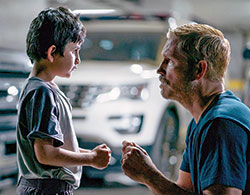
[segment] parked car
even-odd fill
[[[16,177],[17,173],[16,154],[16,132],[17,110],[17,102],[23,83],[25,79],[29,74],[30,68],[28,60],[25,55],[20,52],[0,48],[0,190],[15,182]]]
[[[242,96],[242,100],[250,109],[250,68],[248,71],[248,75],[247,73],[246,78],[245,84],[243,90]]]
[[[245,81],[243,86],[242,97],[241,97],[243,102],[250,108],[250,62],[249,64],[250,60],[250,45],[248,44],[247,44],[245,49],[243,51],[243,57],[246,61],[245,60],[246,64],[246,70]]]
[[[103,178],[109,181],[118,181],[122,178],[120,182],[124,181],[120,163],[122,140],[128,140],[133,141],[145,148],[152,157],[157,166],[168,176],[175,179],[179,160],[179,155],[182,151],[184,146],[184,139],[187,126],[190,116],[177,102],[163,99],[161,96],[159,87],[160,83],[156,73],[156,69],[161,60],[161,51],[166,39],[166,34],[168,27],[168,22],[157,19],[153,19],[121,17],[111,17],[90,19],[82,18],[87,29],[87,36],[80,52],[82,61],[77,70],[72,75],[70,79],[57,78],[57,84],[70,100],[73,108],[72,113],[73,121],[77,136],[81,147],[90,149],[101,143],[105,143],[112,149],[112,158],[109,166],[104,170],[97,170],[90,167],[84,167],[83,175],[92,178]]]

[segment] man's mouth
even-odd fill
[[[161,76],[160,75],[159,79],[162,84],[164,84],[169,85],[170,83],[168,80]]]

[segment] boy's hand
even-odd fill
[[[105,144],[101,144],[101,145],[96,146],[91,152],[93,156],[92,163],[91,162],[92,166],[93,167],[99,169],[103,169],[107,167],[111,158],[111,151],[109,147]]]

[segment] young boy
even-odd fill
[[[81,166],[91,166],[100,169],[107,167],[110,159],[111,153],[110,149],[104,144],[98,146],[92,150],[86,150],[78,147],[76,136],[72,125],[71,106],[67,97],[62,93],[54,82],[55,76],[66,77],[70,77],[72,72],[80,62],[79,51],[84,40],[86,31],[79,18],[66,8],[61,7],[56,9],[50,8],[42,11],[31,23],[26,42],[27,46],[27,53],[30,59],[34,64],[31,74],[23,90],[19,101],[18,112],[17,135],[17,153],[19,174],[17,190],[17,194],[73,194],[73,189],[79,188],[81,173]]]

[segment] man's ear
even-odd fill
[[[47,53],[47,59],[51,62],[55,61],[54,60],[55,55],[56,47],[55,45],[52,45],[48,48]]]
[[[195,76],[196,80],[198,80],[205,76],[207,69],[207,62],[204,60],[200,60],[196,66]]]

